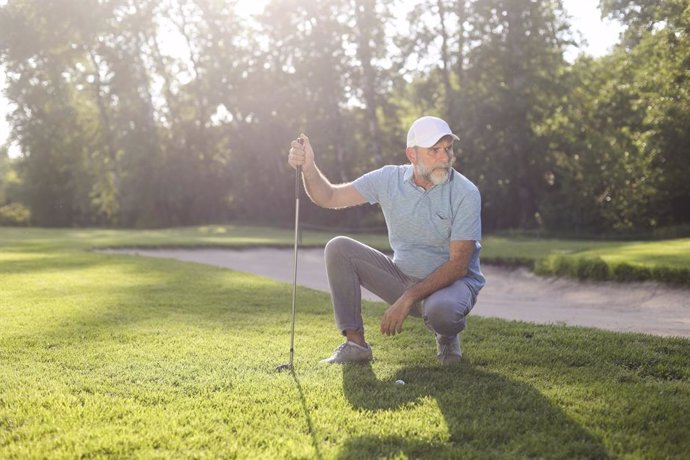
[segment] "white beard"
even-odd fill
[[[416,173],[427,181],[431,183],[435,186],[440,185],[444,183],[449,179],[451,169],[449,165],[449,167],[435,167],[434,169],[430,170],[420,163],[415,165]]]

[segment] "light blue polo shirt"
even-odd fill
[[[407,276],[424,279],[449,259],[449,242],[455,240],[471,240],[475,242],[475,248],[469,263],[468,272],[464,279],[476,295],[486,282],[480,268],[479,255],[481,247],[481,198],[477,187],[465,177],[453,169],[448,181],[428,190],[416,185],[413,180],[413,165],[390,165],[363,175],[353,182],[354,187],[372,204],[378,203],[381,207],[387,224],[390,245],[394,252],[393,261]]]

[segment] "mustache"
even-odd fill
[[[433,168],[434,170],[437,169],[448,169],[452,168],[452,166],[455,160],[455,155],[452,155],[448,157],[448,162],[443,164],[444,165],[437,166]]]

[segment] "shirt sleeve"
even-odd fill
[[[356,179],[352,184],[370,204],[375,204],[380,202],[381,190],[385,183],[385,168],[381,168],[365,174]]]
[[[460,201],[455,207],[453,221],[451,231],[451,241],[458,240],[466,240],[481,241],[481,197],[479,192],[476,188],[466,192]]]

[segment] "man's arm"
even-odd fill
[[[423,280],[406,290],[400,298],[385,311],[380,328],[382,334],[389,335],[394,335],[401,332],[403,323],[414,304],[441,289],[448,286],[460,278],[466,275],[471,257],[475,246],[475,241],[451,241],[449,249],[450,253],[449,260]]]
[[[350,183],[335,185],[332,184],[314,164],[314,167],[308,170],[303,170],[304,185],[309,198],[317,205],[321,207],[333,209],[344,208],[362,204],[367,201],[355,187]]]
[[[317,167],[314,158],[314,153],[307,136],[301,133],[300,137],[303,141],[303,145],[298,141],[292,141],[288,162],[293,167],[302,166],[303,177],[305,188],[310,199],[317,205],[325,208],[336,209],[354,206],[366,203],[367,201],[363,195],[350,183],[337,185],[333,185]]]

